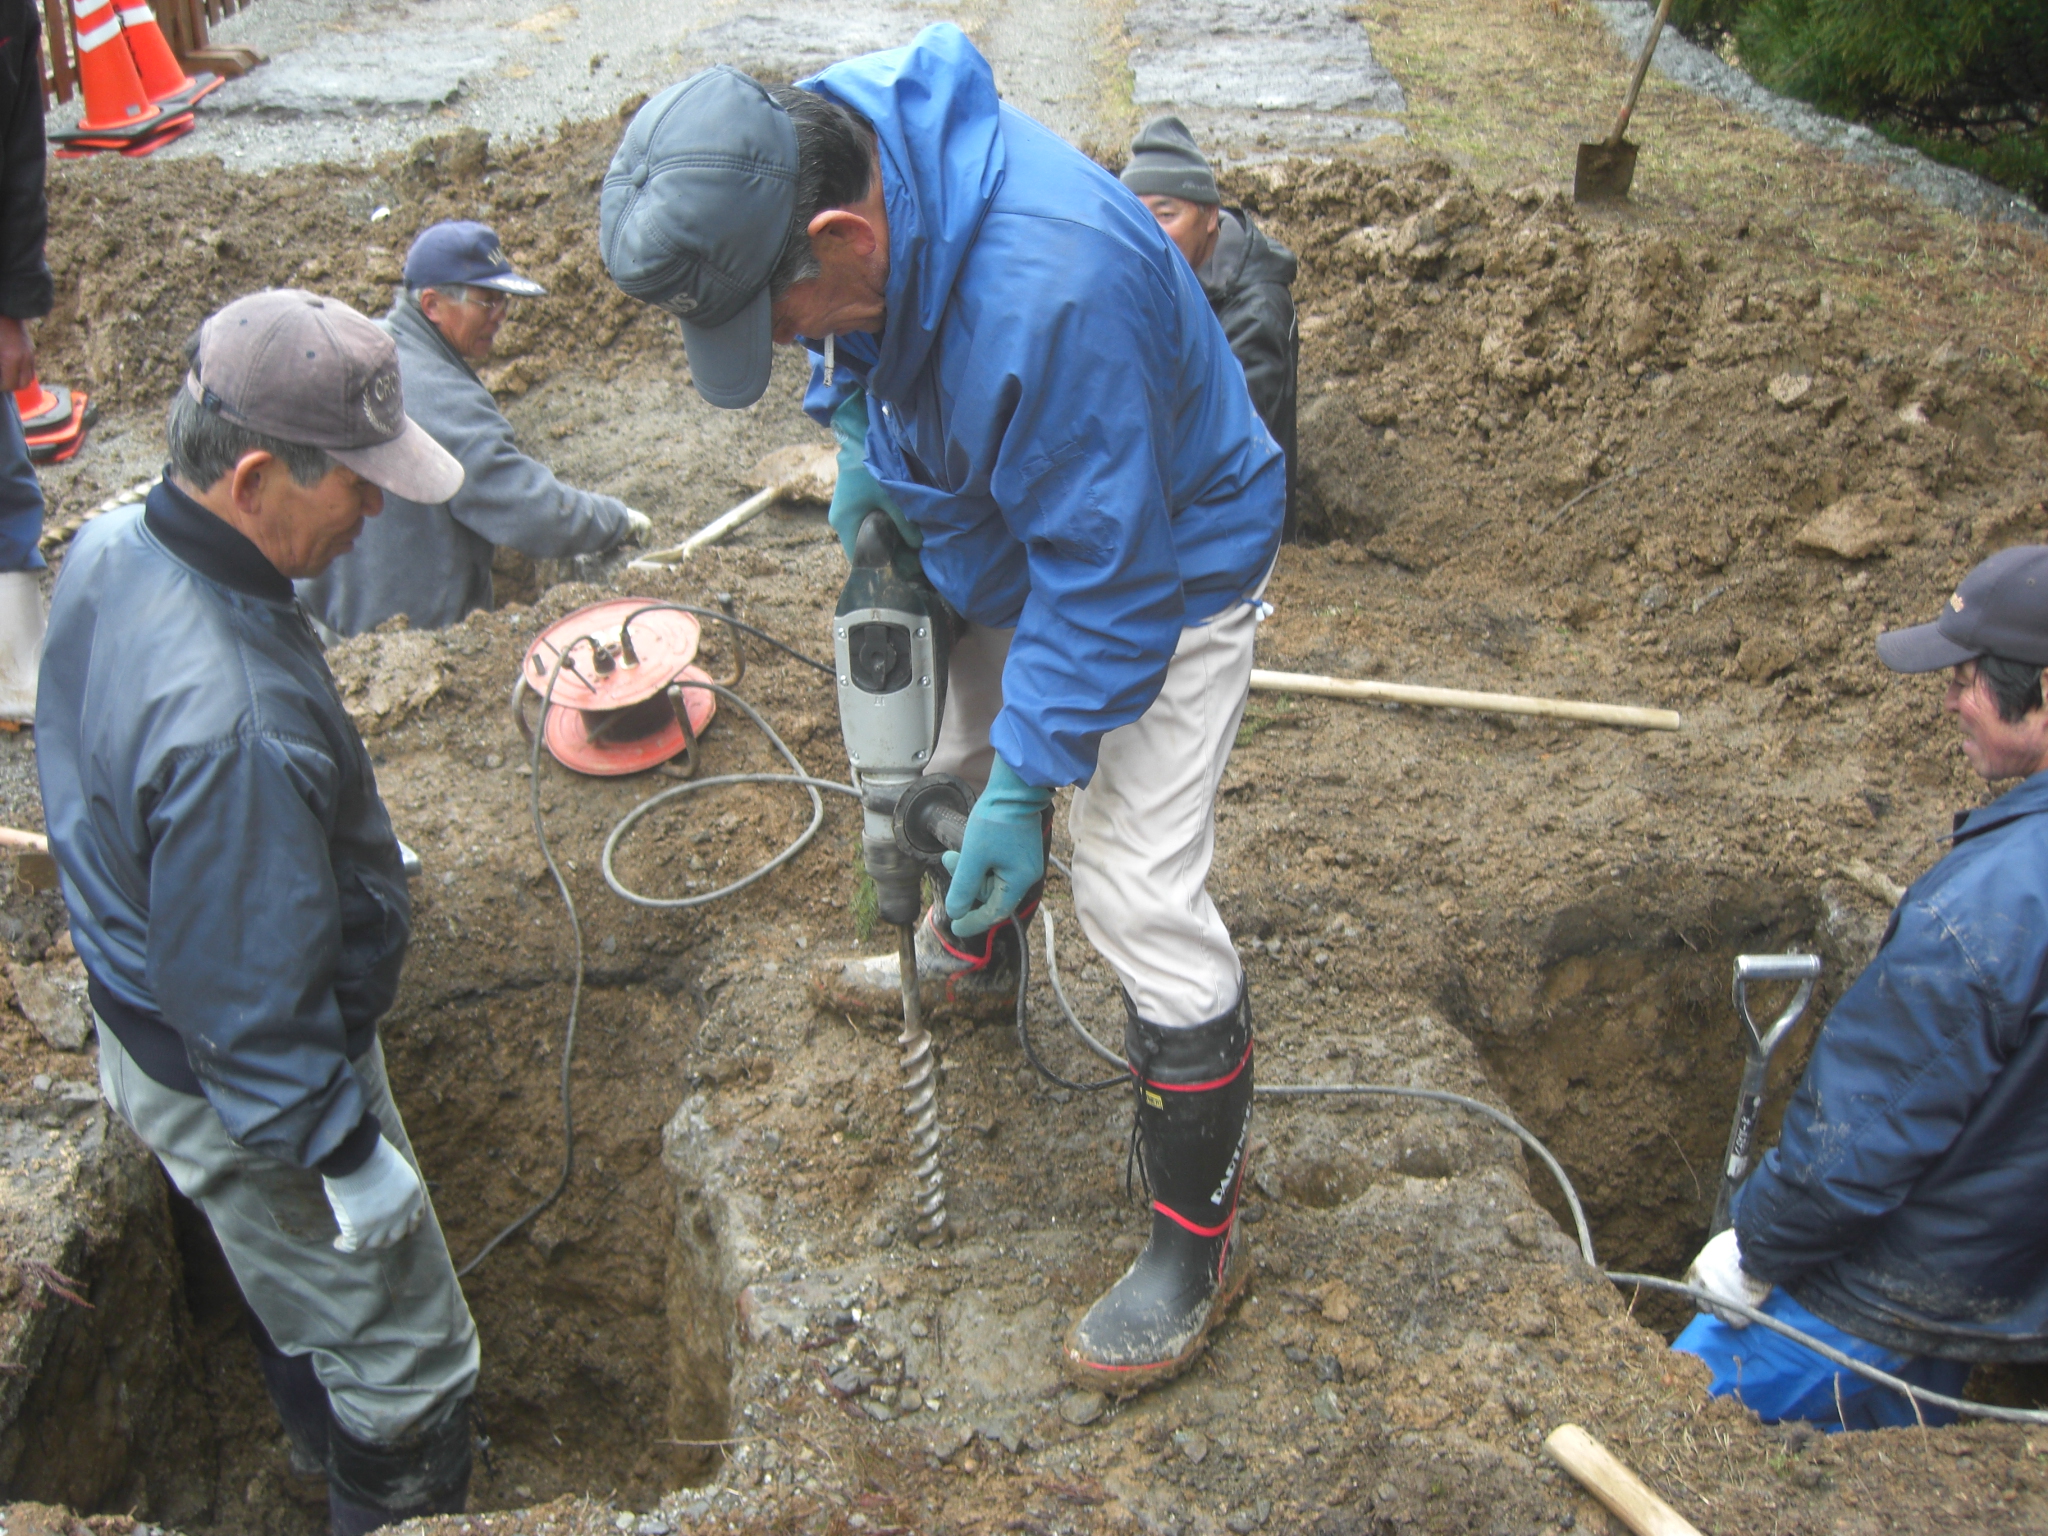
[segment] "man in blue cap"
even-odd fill
[[[812,353],[811,412],[850,443],[831,517],[847,544],[870,509],[896,516],[932,583],[966,622],[952,657],[947,714],[930,767],[981,785],[943,904],[920,924],[920,964],[985,959],[989,934],[1024,917],[1045,870],[1045,818],[1054,788],[1072,784],[1073,896],[1081,925],[1123,983],[1142,1169],[1152,1198],[1151,1239],[1133,1266],[1074,1326],[1063,1353],[1070,1376],[1122,1395],[1185,1370],[1250,1274],[1235,1219],[1251,1110],[1252,1032],[1243,970],[1207,888],[1217,791],[1246,699],[1258,598],[1281,541],[1285,470],[1193,271],[1144,208],[1086,157],[998,99],[990,68],[956,26],[935,25],[905,47],[844,62],[797,86],[770,91],[732,68],[714,68],[659,94],[636,115],[600,195],[601,253],[621,289],[680,318],[695,387],[716,405],[745,408],[767,388],[774,343],[799,342]]]
[[[1951,672],[1943,709],[1956,717],[1965,759],[1986,782],[2022,781],[1990,804],[1957,816],[1948,853],[1905,891],[1874,959],[1830,1013],[1785,1116],[1779,1142],[1735,1195],[1732,1226],[1705,1245],[1687,1279],[1722,1300],[1744,1303],[1915,1385],[1956,1397],[1975,1362],[2048,1360],[2048,1015],[2048,712],[2041,685],[2048,654],[2048,546],[2019,546],[1994,555],[1969,572],[1933,622],[1878,636],[1878,659],[1899,673]],[[1813,1419],[1831,1429],[1950,1423],[1953,1411],[1914,1403],[1731,1311],[1701,1314],[1673,1344],[1713,1367],[1715,1394],[1733,1392],[1765,1420]]]
[[[545,296],[545,288],[514,270],[493,229],[474,221],[448,221],[431,226],[417,237],[403,266],[403,290],[381,323],[397,344],[412,414],[433,438],[462,464],[466,478],[453,499],[427,506],[388,496],[384,513],[324,575],[297,584],[308,609],[334,634],[352,637],[400,613],[416,628],[442,628],[493,604],[491,565],[497,545],[508,546],[540,559],[604,553],[643,536],[651,520],[615,498],[571,488],[517,446],[511,426],[474,370],[487,359],[513,300]]]

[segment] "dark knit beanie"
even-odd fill
[[[1218,205],[1221,199],[1208,161],[1197,147],[1191,133],[1176,116],[1164,116],[1147,123],[1132,142],[1129,162],[1120,177],[1122,184],[1138,195],[1164,195],[1206,205]]]

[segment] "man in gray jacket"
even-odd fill
[[[1296,447],[1298,324],[1290,289],[1298,270],[1295,255],[1263,233],[1244,208],[1222,208],[1213,170],[1178,117],[1164,116],[1147,123],[1134,140],[1121,182],[1141,199],[1192,266],[1244,373],[1256,412],[1282,450],[1286,461],[1286,515],[1282,537],[1290,543],[1297,536]]]
[[[543,287],[513,270],[494,232],[478,222],[452,221],[433,225],[415,240],[402,271],[405,288],[381,323],[396,342],[412,415],[466,472],[460,491],[438,504],[388,497],[384,516],[321,576],[298,583],[299,594],[319,621],[336,634],[353,637],[400,613],[416,628],[442,628],[493,604],[491,569],[495,546],[506,545],[540,559],[607,552],[644,534],[650,520],[613,497],[572,489],[515,444],[512,428],[473,369],[485,362],[514,297],[543,297]]]
[[[376,1025],[394,997],[411,927],[400,853],[366,753],[295,598],[291,579],[318,576],[378,513],[384,491],[430,505],[457,493],[462,469],[406,416],[394,344],[371,322],[340,302],[289,289],[238,299],[202,325],[167,421],[170,469],[145,502],[89,523],[74,542],[55,588],[37,701],[37,754],[48,833],[98,1023],[104,1095],[209,1220],[251,1311],[262,1372],[302,1470],[325,1469],[335,1536],[356,1536],[405,1517],[462,1511],[470,1472],[469,1402],[479,1366],[476,1333],[386,1079]]]

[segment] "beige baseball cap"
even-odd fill
[[[345,303],[301,290],[276,288],[233,301],[202,324],[185,387],[194,400],[232,423],[286,442],[321,448],[337,461],[389,493],[424,505],[448,501],[464,482],[463,467],[404,412],[396,344],[382,329]]]

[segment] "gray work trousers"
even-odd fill
[[[171,1180],[207,1217],[247,1302],[284,1355],[310,1355],[338,1423],[358,1440],[394,1445],[437,1407],[473,1393],[479,1356],[476,1332],[431,1204],[415,1233],[387,1249],[342,1253],[332,1246],[338,1230],[319,1174],[245,1150],[232,1141],[206,1099],[167,1088],[147,1076],[103,1024],[98,1031],[100,1082],[110,1105],[160,1160]],[[380,1044],[352,1063],[385,1136],[416,1169],[418,1165],[387,1082]]]
[[[1214,849],[1216,797],[1247,699],[1258,613],[1254,603],[1239,603],[1204,624],[1184,628],[1157,697],[1140,718],[1103,735],[1091,782],[1074,790],[1069,815],[1075,912],[1088,939],[1114,970],[1141,1017],[1164,1028],[1190,1027],[1217,1018],[1235,1006],[1242,984],[1242,964],[1206,886]],[[1002,676],[1013,632],[969,624],[952,649],[945,715],[929,771],[951,773],[982,789],[994,764],[989,732],[1003,705]]]

